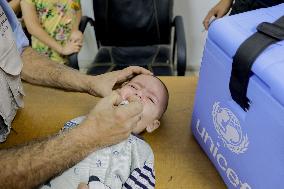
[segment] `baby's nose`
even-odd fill
[[[136,97],[140,98],[141,101],[143,96],[141,91],[136,91],[135,96],[138,96]]]

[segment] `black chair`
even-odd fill
[[[186,42],[182,17],[177,15],[173,20],[173,0],[93,0],[93,5],[95,21],[88,17],[83,16],[79,28],[83,33],[88,23],[94,26],[98,48],[98,52],[93,62],[91,67],[86,74],[96,75],[115,70],[119,70],[132,65],[140,66],[150,70],[156,75],[173,75],[175,55],[177,56],[176,60],[177,74],[182,77],[185,73],[186,65]],[[78,69],[77,54],[73,54],[70,58],[69,66]],[[172,27],[174,27],[174,34],[172,38]]]

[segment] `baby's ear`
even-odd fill
[[[157,129],[160,125],[160,121],[158,120],[154,120],[152,124],[150,124],[146,127],[146,131],[149,133],[150,133]]]

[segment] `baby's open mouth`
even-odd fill
[[[118,105],[125,105],[129,104],[129,101],[128,100],[124,100]]]

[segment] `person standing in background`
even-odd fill
[[[83,40],[83,35],[81,31],[79,31],[79,25],[81,17],[81,11],[80,0],[21,0],[21,7],[24,20],[26,26],[28,31],[32,36],[32,48],[38,52],[47,56],[52,60],[59,63],[67,63],[66,56],[75,53],[79,52],[81,48]]]
[[[235,0],[233,3],[233,0],[220,0],[207,14],[203,21],[203,25],[207,31],[210,23],[210,20],[215,17],[217,19],[222,17],[227,14],[230,10],[231,9],[230,15],[232,15],[240,13],[257,9],[262,8],[273,6],[282,3],[284,3],[284,0]]]

